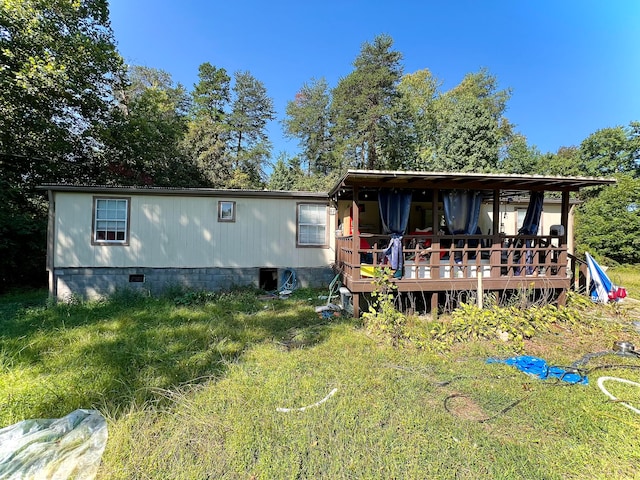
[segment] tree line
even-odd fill
[[[43,281],[46,228],[46,200],[34,187],[44,183],[58,183],[296,190],[327,190],[347,168],[564,175],[617,175],[621,180],[616,187],[585,192],[582,212],[589,222],[579,222],[578,235],[581,244],[619,262],[640,262],[638,245],[640,122],[597,130],[578,146],[564,147],[553,153],[542,153],[504,116],[512,91],[499,88],[497,78],[486,69],[467,74],[459,84],[448,91],[429,69],[405,74],[400,51],[395,50],[391,36],[380,35],[362,45],[351,72],[331,87],[324,78],[308,80],[287,104],[282,124],[285,135],[299,142],[299,154],[282,153],[274,160],[266,126],[277,117],[265,85],[248,71],[231,73],[206,61],[199,66],[197,83],[189,90],[173,80],[170,73],[148,66],[127,66],[119,54],[109,21],[108,0],[4,0],[0,5],[0,290],[12,286]],[[609,218],[619,219],[612,230]]]

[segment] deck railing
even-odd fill
[[[399,281],[421,279],[447,279],[472,278],[477,276],[480,271],[485,278],[508,278],[527,276],[566,279],[568,275],[568,254],[565,246],[561,246],[558,237],[548,236],[500,235],[496,236],[482,235],[437,235],[433,236],[405,235],[403,239],[403,271],[398,275]],[[337,266],[354,281],[371,275],[375,268],[379,268],[385,264],[385,252],[390,241],[390,236],[364,234],[360,238],[366,240],[359,246],[355,247],[353,237],[336,237]]]

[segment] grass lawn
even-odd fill
[[[625,287],[628,293],[632,298],[640,300],[640,265],[623,265],[625,266],[612,267],[606,273],[615,284]]]
[[[639,381],[640,359],[607,355],[589,361],[589,385],[571,385],[553,380],[541,381],[505,364],[487,364],[487,358],[505,358],[522,353],[541,357],[554,365],[569,365],[586,354],[610,349],[616,339],[640,345],[640,335],[630,323],[640,318],[634,301],[613,307],[588,307],[581,325],[558,325],[525,341],[524,352],[518,352],[510,342],[482,340],[456,344],[444,353],[408,345],[394,347],[382,337],[370,335],[359,320],[342,317],[319,319],[314,310],[319,291],[297,291],[290,300],[267,300],[250,291],[214,295],[182,294],[154,299],[121,294],[108,301],[85,304],[46,306],[45,292],[30,292],[0,297],[0,428],[26,418],[57,418],[77,408],[98,408],[108,419],[109,437],[98,479],[150,479],[399,478],[528,479],[637,478],[640,461],[640,416],[618,403],[610,402],[595,384],[601,374]],[[621,399],[640,408],[640,392],[629,385],[610,383],[609,391]],[[424,319],[413,319],[412,329],[428,328]],[[325,401],[303,411],[295,409]]]

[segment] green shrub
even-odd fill
[[[574,307],[557,307],[550,304],[543,306],[534,306],[524,309],[513,306],[502,307],[495,304],[484,310],[472,304],[463,303],[460,307],[453,311],[449,321],[434,322],[431,326],[430,332],[431,338],[440,345],[451,345],[455,343],[481,339],[499,339],[512,342],[516,350],[521,351],[524,347],[524,340],[532,337],[537,333],[548,332],[552,324],[569,324],[573,326],[580,324],[581,320],[578,309]]]
[[[369,308],[368,312],[363,313],[363,318],[365,325],[369,332],[388,336],[394,346],[398,346],[402,340],[406,338],[405,328],[406,322],[406,316],[396,308],[396,295],[397,287],[392,281],[393,272],[387,267],[381,270],[376,271],[373,282],[376,287],[372,293],[373,301]]]

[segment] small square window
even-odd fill
[[[235,210],[236,202],[232,201],[218,201],[218,222],[235,222]]]

